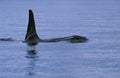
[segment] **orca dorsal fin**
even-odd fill
[[[35,24],[34,15],[31,9],[29,9],[29,18],[28,23],[27,32],[25,38],[25,42],[32,45],[33,44],[37,44],[40,40],[40,39],[37,34]]]

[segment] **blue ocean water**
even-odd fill
[[[120,40],[119,42],[120,37],[119,32],[120,34],[120,11],[119,4],[120,6],[120,1],[116,0],[60,0],[36,0],[32,1],[24,0],[19,1],[15,0],[1,0],[0,3],[0,38],[5,38],[11,37],[17,40],[24,40],[26,32],[28,21],[28,10],[31,9],[33,10],[35,17],[37,32],[42,39],[46,39],[74,35],[79,35],[87,37],[90,40],[86,43],[74,44],[66,42],[48,43],[41,43],[36,47],[37,51],[37,58],[26,58],[27,52],[27,48],[28,48],[26,44],[21,42],[4,42],[0,41],[0,78],[118,78],[120,75]]]

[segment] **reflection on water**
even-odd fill
[[[28,66],[24,69],[26,69],[26,73],[25,74],[28,78],[31,77],[35,77],[37,74],[36,70],[35,72],[37,58],[28,58],[29,62],[28,61]]]
[[[30,58],[36,58],[37,56],[36,57],[37,51],[36,50],[36,46],[28,46],[27,52],[27,56],[25,57]]]
[[[27,51],[31,51],[31,52],[36,50],[36,46],[28,46]]]
[[[35,63],[37,60],[37,55],[36,46],[28,46],[28,48],[26,52],[27,52],[26,58],[28,58],[29,62],[28,61],[28,66],[26,68],[26,72],[27,70],[26,74],[28,78],[30,77],[34,77],[38,74],[37,73],[35,70],[36,64]]]

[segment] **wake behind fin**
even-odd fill
[[[41,40],[38,36],[36,30],[35,24],[34,15],[31,9],[29,9],[29,16],[28,25],[27,32],[25,38],[25,42],[29,45],[37,45],[40,41]]]

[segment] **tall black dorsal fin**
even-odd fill
[[[39,44],[37,43],[41,40],[38,36],[36,30],[34,18],[34,15],[31,9],[29,11],[29,16],[28,25],[27,32],[25,38],[25,42],[29,44],[30,45],[34,45]]]

